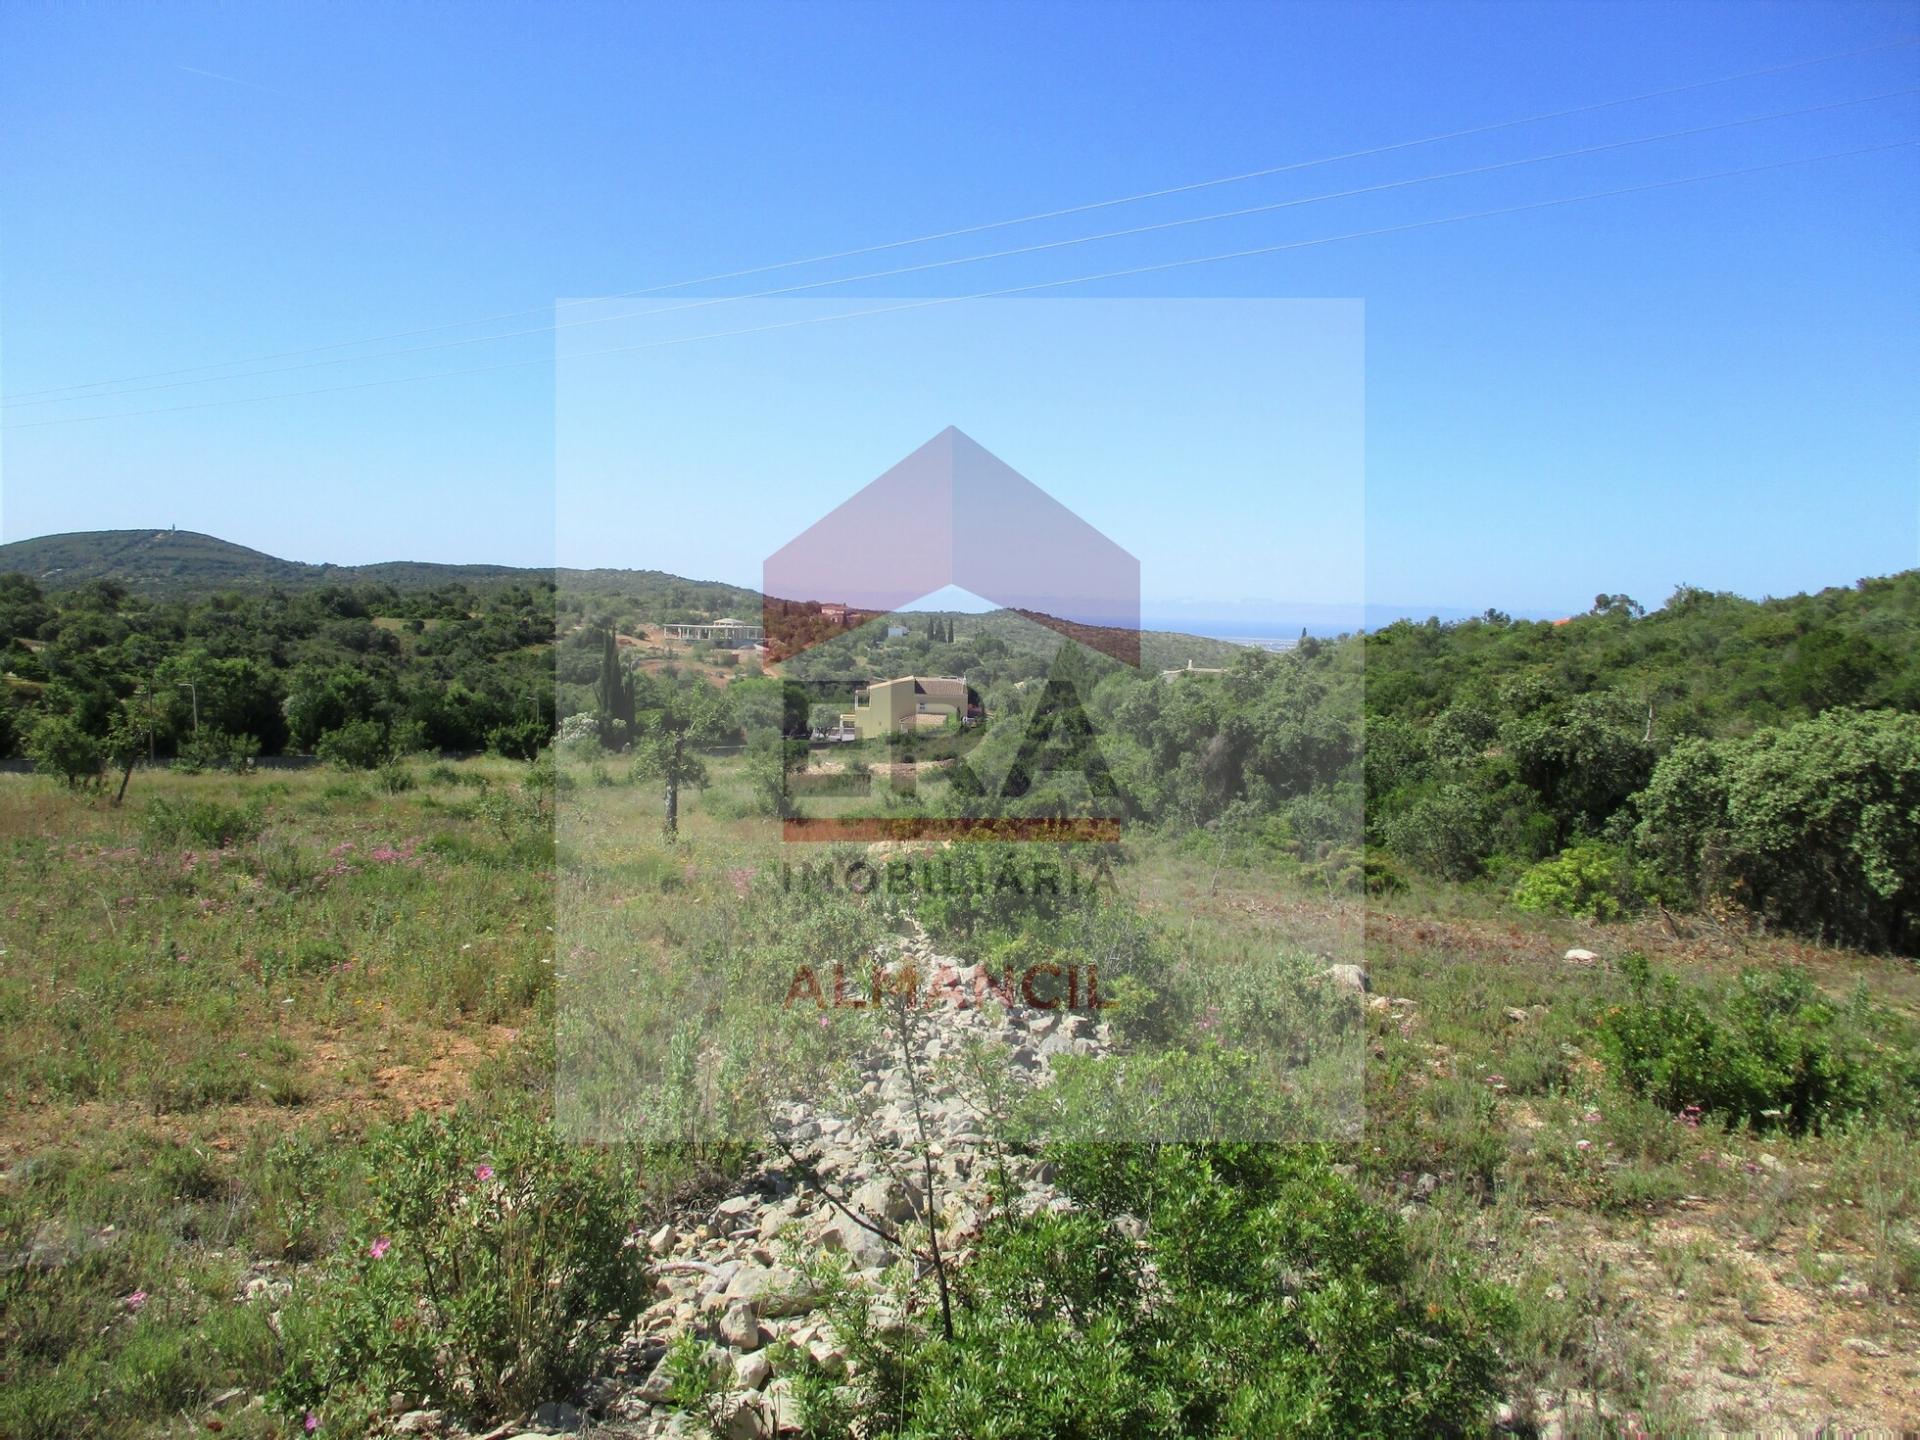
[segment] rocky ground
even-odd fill
[[[676,1338],[688,1334],[701,1341],[725,1388],[710,1403],[715,1432],[729,1440],[751,1440],[799,1431],[786,1381],[773,1377],[768,1351],[781,1341],[804,1350],[828,1373],[845,1373],[849,1363],[821,1310],[821,1297],[798,1267],[807,1256],[829,1253],[843,1259],[850,1284],[878,1288],[890,1268],[904,1263],[918,1275],[930,1274],[930,1220],[945,1258],[962,1263],[990,1202],[990,1179],[999,1178],[1023,1210],[1062,1203],[1039,1165],[992,1145],[978,1112],[945,1077],[943,1066],[973,1037],[997,1043],[1032,1083],[1045,1084],[1056,1055],[1100,1053],[1111,1041],[1110,1031],[1086,1014],[976,1002],[990,978],[984,970],[935,953],[924,937],[915,937],[892,969],[912,965],[921,977],[952,972],[964,1001],[916,1009],[905,1033],[913,1065],[905,1063],[898,1030],[863,1058],[862,1084],[845,1114],[790,1106],[784,1117],[783,1146],[718,1203],[646,1237],[658,1277],[655,1301],[638,1318],[602,1375],[571,1402],[542,1407],[533,1427],[507,1426],[484,1439],[572,1431],[621,1440],[704,1435],[702,1421],[669,1405],[667,1351]],[[398,1433],[458,1437],[460,1432],[436,1412],[414,1411],[398,1418]]]
[[[505,1440],[568,1431],[614,1440],[718,1434],[726,1440],[757,1440],[798,1432],[788,1382],[774,1376],[769,1352],[782,1342],[807,1352],[826,1373],[847,1373],[851,1364],[802,1266],[808,1256],[841,1256],[852,1284],[880,1290],[896,1264],[923,1278],[929,1274],[929,1221],[947,1259],[963,1263],[999,1179],[1022,1209],[1063,1204],[1041,1166],[996,1147],[980,1112],[948,1082],[942,1066],[976,1037],[998,1043],[1028,1080],[1044,1086],[1059,1054],[1102,1052],[1112,1036],[1087,1015],[985,1004],[942,1004],[915,1011],[906,1065],[897,1041],[864,1057],[859,1092],[838,1112],[792,1109],[785,1114],[784,1144],[726,1195],[645,1237],[658,1276],[655,1300],[637,1319],[602,1375],[579,1394],[477,1440]],[[1898,1391],[1916,1373],[1901,1358],[1902,1343],[1839,1331],[1767,1257],[1706,1227],[1692,1204],[1647,1234],[1625,1238],[1577,1210],[1534,1214],[1531,1231],[1545,1248],[1563,1247],[1611,1264],[1624,1314],[1672,1363],[1691,1410],[1705,1416],[1745,1418],[1733,1428],[1813,1433],[1827,1416],[1906,1413]],[[1517,1393],[1494,1419],[1502,1431],[1549,1437],[1646,1425],[1589,1392]],[[668,1404],[668,1350],[684,1336],[698,1343],[721,1383],[705,1419]],[[1745,1277],[1728,1292],[1747,1324],[1719,1329],[1693,1276],[1674,1277],[1675,1256],[1696,1250]],[[1366,1001],[1376,1029],[1406,1038],[1422,1033],[1421,1005],[1412,999],[1372,993]],[[901,959],[925,976],[950,965],[968,996],[986,979],[981,970],[935,954],[923,938],[910,941]],[[397,1418],[398,1432],[458,1439],[461,1433],[434,1412],[413,1412]],[[1834,1255],[1834,1296],[1857,1309],[1865,1288]],[[1365,995],[1370,977],[1359,965],[1330,967],[1327,982]],[[1402,1209],[1409,1218],[1429,1202],[1439,1179],[1422,1173]],[[1577,946],[1556,961],[1573,968],[1593,966],[1601,957]],[[1534,1024],[1540,1008],[1504,1007],[1506,1026]],[[1749,1168],[1778,1171],[1784,1163],[1762,1150]]]

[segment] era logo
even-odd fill
[[[1139,560],[957,429],[949,427],[870,483],[768,558],[762,574],[768,663],[788,666],[784,727],[784,833],[788,839],[1007,838],[1118,838],[1118,794],[1084,703],[1094,669],[1075,657],[1087,652],[1136,668],[1140,659]],[[850,656],[839,668],[792,662],[949,585],[961,587],[1065,638],[1040,689],[1019,696],[1019,721],[987,714],[967,676],[872,674],[852,669],[850,641],[830,653]],[[806,799],[915,792],[922,768],[946,781],[941,814],[804,816],[794,811]],[[860,741],[849,764],[809,752]],[[953,643],[935,624],[928,641]],[[876,748],[889,756],[884,765],[866,761]]]

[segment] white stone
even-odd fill
[[[765,1386],[771,1376],[772,1366],[764,1350],[756,1351],[736,1357],[733,1364],[734,1373],[737,1384],[743,1389],[758,1390]]]
[[[738,1350],[751,1351],[758,1349],[763,1342],[763,1328],[749,1303],[738,1299],[729,1305],[720,1319],[717,1332],[727,1344]]]
[[[725,1293],[728,1301],[744,1301],[757,1316],[774,1317],[802,1314],[817,1307],[820,1297],[800,1274],[783,1267],[745,1266],[734,1276]]]

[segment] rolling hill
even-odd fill
[[[386,584],[407,590],[454,582],[482,584],[548,579],[551,572],[496,565],[456,565],[406,561],[350,566],[290,561],[202,533],[172,530],[113,530],[55,534],[0,545],[0,572],[26,573],[48,591],[72,588],[96,579],[111,579],[136,594],[159,596],[202,594],[231,589],[310,588],[332,584]]]
[[[111,580],[144,599],[183,599],[227,591],[311,590],[326,586],[384,585],[405,592],[458,583],[482,591],[513,584],[558,584],[566,610],[612,618],[629,625],[687,615],[757,615],[762,601],[756,592],[721,582],[693,580],[656,570],[560,569],[402,561],[357,565],[318,564],[288,560],[206,534],[168,529],[71,532],[0,544],[0,571],[26,574],[48,592],[66,591],[96,580]],[[1230,642],[1144,630],[1140,658],[1147,667],[1222,664],[1239,648]],[[1052,635],[1009,611],[949,616],[970,632],[996,632],[1013,651],[1051,648]],[[911,620],[917,634],[923,615]]]

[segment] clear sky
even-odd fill
[[[1514,120],[1920,36],[1920,7],[1910,4],[1260,4],[77,6],[14,0],[0,24],[0,537],[176,523],[297,559],[552,562],[556,529],[555,299],[607,295]],[[1658,602],[1677,582],[1777,594],[1920,565],[1920,151],[1912,146],[1660,189],[1638,186],[1920,138],[1920,98],[1910,94],[1627,147],[809,293],[894,297],[962,295],[1378,229],[1414,228],[1048,291],[1106,298],[1352,299],[1364,308],[1367,595],[1375,601],[1542,612],[1582,609],[1600,589]],[[1644,101],[938,243],[650,296],[649,304],[737,293],[1294,200],[1920,87],[1920,46],[1908,45]],[[1188,472],[1152,524],[1130,515],[1154,599],[1291,599],[1250,544],[1217,545],[1247,477]],[[582,559],[695,572],[710,556],[672,523],[622,532]],[[36,392],[511,314],[517,319],[278,359],[227,371],[144,379],[44,405]],[[751,428],[754,364],[683,417]],[[1128,419],[1176,449],[1191,412],[1137,397]],[[1639,193],[1454,223],[1446,218],[1622,188]],[[849,485],[871,477],[881,440],[869,431],[843,457]],[[780,494],[781,476],[735,477],[750,510]],[[1138,354],[1115,342],[1098,363],[1136,376]],[[31,422],[157,409],[164,413],[45,426]],[[517,338],[388,355],[518,329]]]

